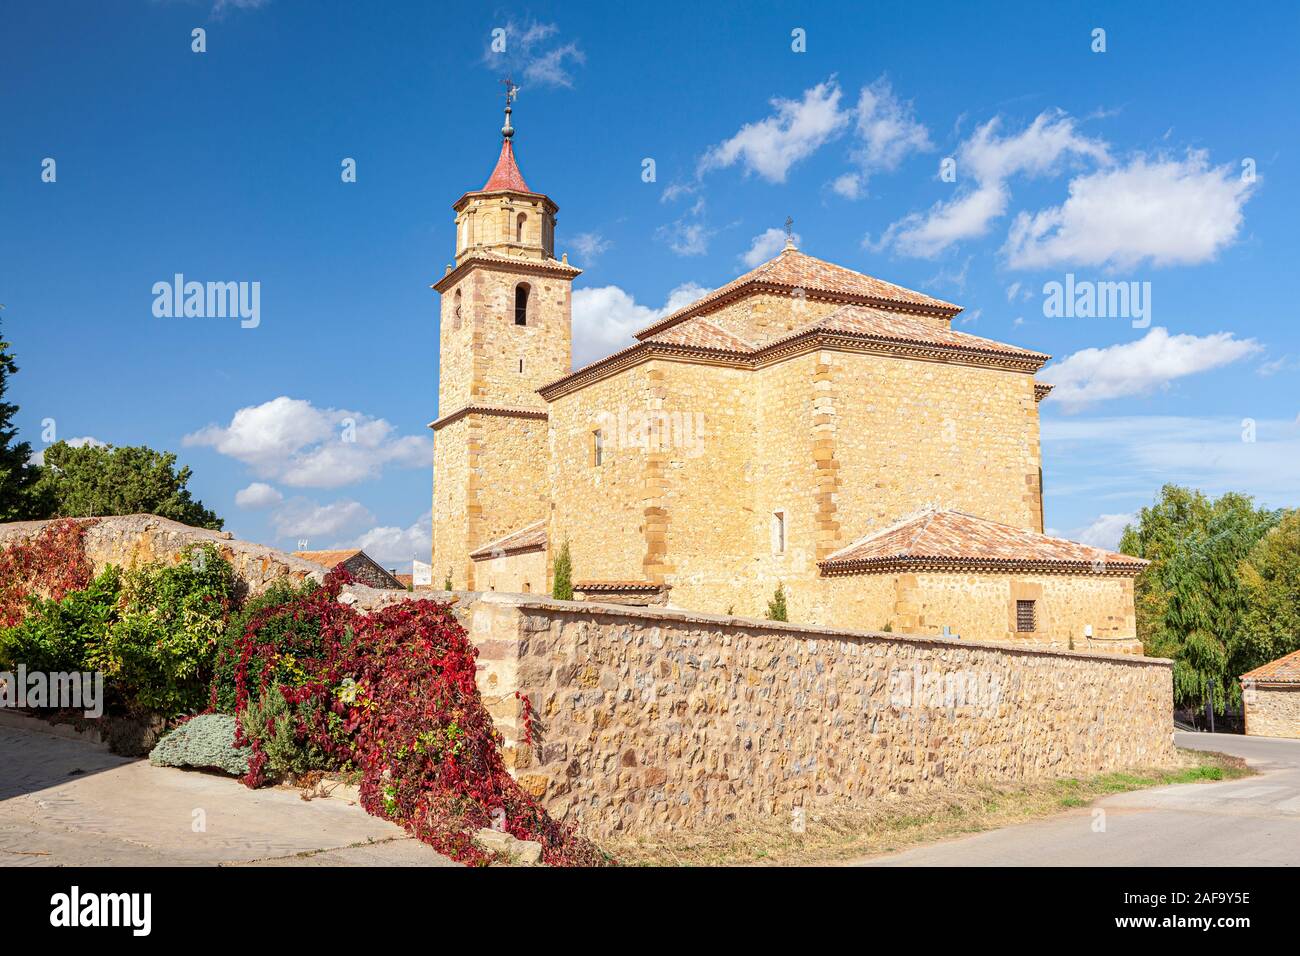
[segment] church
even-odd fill
[[[456,256],[434,288],[440,295],[438,418],[434,421],[433,576],[457,589],[550,593],[556,554],[568,543],[576,598],[762,618],[780,587],[791,623],[1142,654],[1135,628],[1132,580],[1146,564],[1139,559],[1044,534],[1038,404],[1051,389],[1034,377],[1051,356],[952,329],[962,307],[812,256],[788,241],[778,256],[639,331],[633,345],[577,370],[571,369],[571,285],[582,271],[555,253],[557,204],[528,186],[515,159],[509,100],[498,160],[484,186],[455,201]]]

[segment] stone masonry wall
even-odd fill
[[[285,576],[297,582],[309,577],[321,582],[327,572],[321,566],[268,547],[235,539],[230,532],[218,532],[193,527],[155,515],[139,514],[85,519],[88,525],[85,536],[85,550],[97,574],[110,564],[125,568],[160,561],[180,562],[184,549],[195,544],[211,543],[232,564],[235,576],[250,594],[258,594],[274,581]],[[48,521],[29,521],[0,524],[0,548],[35,537]]]
[[[1253,688],[1245,687],[1246,734],[1258,736],[1292,738],[1300,738],[1300,687],[1265,686],[1256,684]]]
[[[548,601],[483,594],[465,613],[480,656],[480,688],[504,735],[516,778],[556,816],[574,821],[591,837],[715,824],[746,815],[789,815],[794,807],[816,808],[890,794],[906,795],[949,784],[1086,774],[1171,761],[1171,662],[1157,659],[1000,646],[868,632],[848,632],[670,611]],[[522,705],[514,692],[525,694],[536,713],[535,739],[525,746]]]

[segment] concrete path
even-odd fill
[[[91,744],[32,728],[37,722],[6,713],[0,723],[0,866],[165,865],[456,865],[424,844],[409,838],[401,828],[368,815],[356,801],[355,791],[336,790],[328,797],[303,801],[297,790],[274,788],[251,790],[223,775],[150,766],[147,760],[124,759]]]
[[[866,866],[992,866],[1015,865],[1078,866],[1212,866],[1216,865],[1273,866],[1300,865],[1300,740],[1180,732],[1174,735],[1179,747],[1227,753],[1245,758],[1261,774],[1245,779],[1218,783],[1178,785],[1113,795],[1084,808],[1039,821],[964,837],[862,861]]]

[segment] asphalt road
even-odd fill
[[[1300,865],[1300,740],[1179,732],[1174,735],[1179,747],[1222,752],[1243,757],[1260,773],[1250,778],[1219,783],[1178,785],[1113,795],[1084,808],[1040,821],[1009,827],[860,861],[864,866],[1188,866],[1211,865],[1275,866]]]

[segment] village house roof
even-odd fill
[[[1263,684],[1273,684],[1300,685],[1300,650],[1292,653],[1254,669],[1242,675],[1240,680]]]
[[[343,563],[364,552],[360,549],[351,549],[320,550],[310,551],[293,551],[294,556],[307,560],[327,569],[332,569],[338,565]]]
[[[547,543],[547,534],[544,520],[539,520],[493,541],[474,551],[470,555],[471,559],[478,561],[504,556],[545,550]]]
[[[1139,573],[1148,563],[1141,559],[1011,526],[951,509],[925,509],[864,537],[818,562],[823,574],[877,573],[903,570],[960,571],[1012,571],[1129,576]]]

